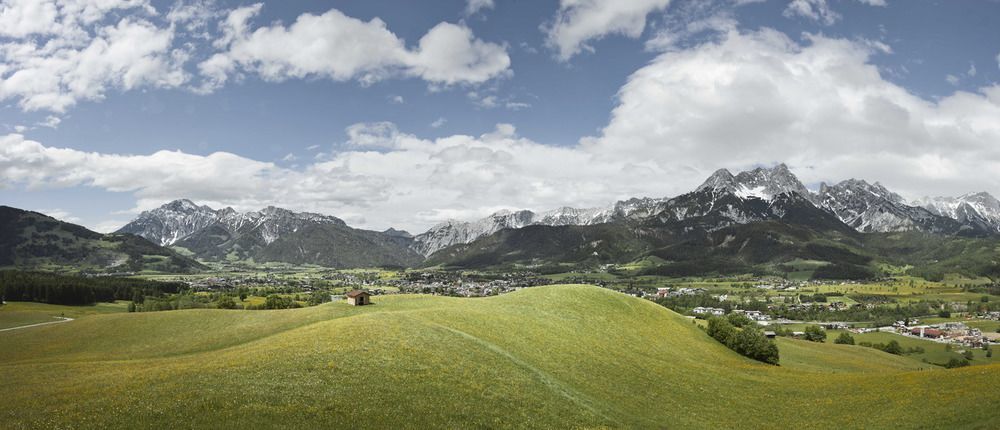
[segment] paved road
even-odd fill
[[[47,322],[28,325],[22,326],[3,329],[0,329],[0,332],[15,330],[28,328],[47,325],[63,323],[68,322],[74,320],[72,318],[60,317],[53,317],[59,319],[58,321]]]

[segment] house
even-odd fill
[[[371,304],[370,297],[372,296],[367,291],[361,290],[352,290],[345,295],[347,299],[348,304],[356,306],[367,305]]]
[[[725,310],[720,308],[702,307],[697,307],[692,310],[693,313],[698,314],[708,314],[717,316],[721,316],[725,314]]]
[[[776,337],[776,332],[772,331],[764,331],[764,334],[767,338],[772,339]]]

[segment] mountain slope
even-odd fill
[[[505,229],[517,229],[532,225],[555,226],[583,226],[640,219],[654,214],[660,210],[664,199],[633,198],[628,200],[621,201],[604,208],[581,209],[565,207],[539,213],[526,210],[516,211],[499,211],[482,219],[471,222],[464,222],[452,220],[436,225],[424,233],[415,236],[413,248],[422,255],[429,256],[440,250],[454,245],[465,244]]]
[[[204,268],[200,263],[136,236],[125,234],[104,235],[73,224],[63,222],[39,213],[4,206],[0,206],[0,267],[35,268],[65,268],[69,270],[112,271],[129,271],[152,270],[168,272],[185,272]]]
[[[973,225],[981,229],[995,233],[1000,233],[1000,200],[985,192],[967,194],[957,197],[940,197],[919,199],[915,204],[922,206],[934,214],[951,218],[965,224]]]
[[[207,310],[92,316],[68,323],[0,335],[0,398],[5,399],[5,422],[15,428],[43,422],[53,427],[346,428],[360,425],[370,428],[664,428],[995,428],[999,398],[986,388],[1000,383],[1000,372],[994,364],[953,370],[923,369],[921,363],[862,347],[793,341],[795,347],[780,350],[788,364],[772,366],[751,361],[728,350],[684,318],[650,302],[594,287],[555,286],[532,288],[497,297],[476,300],[410,295],[376,297],[374,306],[351,307],[338,303],[290,311],[250,312]],[[824,356],[824,361],[802,365],[809,356]]]
[[[251,260],[259,262],[275,261],[297,264],[318,264],[332,267],[409,266],[420,262],[423,258],[409,247],[413,240],[395,231],[375,232],[351,228],[343,221],[336,217],[304,212],[295,212],[271,206],[261,210],[242,213],[229,208],[218,210],[196,205],[188,200],[178,200],[144,213],[118,232],[131,233],[188,250],[199,258],[207,260]]]
[[[958,220],[935,214],[922,207],[907,205],[902,197],[888,190],[878,183],[870,184],[863,180],[850,179],[831,186],[822,184],[817,197],[819,205],[835,215],[846,224],[862,232],[922,231],[941,234],[969,234],[986,233],[976,226],[964,224]]]

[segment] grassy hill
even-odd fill
[[[58,427],[335,428],[368,427],[417,428],[493,428],[497,427],[574,428],[995,428],[1000,425],[999,366],[987,365],[953,370],[921,369],[921,363],[861,347],[781,341],[782,367],[761,364],[737,355],[714,341],[688,320],[652,303],[593,286],[536,287],[497,297],[472,299],[401,295],[375,297],[375,305],[358,308],[339,303],[286,311],[193,310],[156,313],[89,315],[68,323],[0,333],[0,422],[5,427]]]

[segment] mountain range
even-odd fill
[[[784,270],[787,263],[801,260],[825,262],[841,270],[860,273],[873,267],[873,261],[911,263],[913,257],[932,264],[974,265],[979,271],[991,269],[996,258],[973,259],[963,263],[951,258],[972,249],[979,254],[991,248],[979,239],[1000,235],[1000,201],[984,192],[954,197],[925,198],[910,202],[880,184],[852,178],[811,192],[783,163],[770,168],[761,167],[735,174],[723,169],[716,171],[693,191],[670,198],[633,198],[597,208],[561,208],[544,212],[502,211],[472,222],[449,220],[416,235],[392,228],[381,232],[353,228],[334,216],[269,207],[256,211],[241,212],[230,208],[216,209],[181,199],[143,213],[108,238],[141,237],[151,242],[144,246],[187,268],[195,267],[179,257],[188,256],[207,261],[281,262],[339,267],[395,266],[481,267],[507,265],[543,266],[550,264],[587,265],[647,260],[667,271],[688,272],[699,267],[723,270]],[[45,250],[53,238],[44,246],[20,241],[5,262],[32,260],[26,250]],[[955,242],[952,254],[941,254],[929,245]],[[29,231],[7,235],[41,239]],[[91,232],[79,235],[90,240],[106,240]]]
[[[339,218],[307,212],[296,212],[270,206],[259,211],[239,212],[229,207],[219,210],[197,205],[188,200],[177,200],[141,214],[116,232],[140,236],[158,245],[171,247],[209,261],[228,261],[283,262],[301,264],[315,264],[333,267],[384,266],[410,266],[420,262],[423,258],[410,247],[413,240],[407,233],[397,231],[377,232],[351,228]]]

